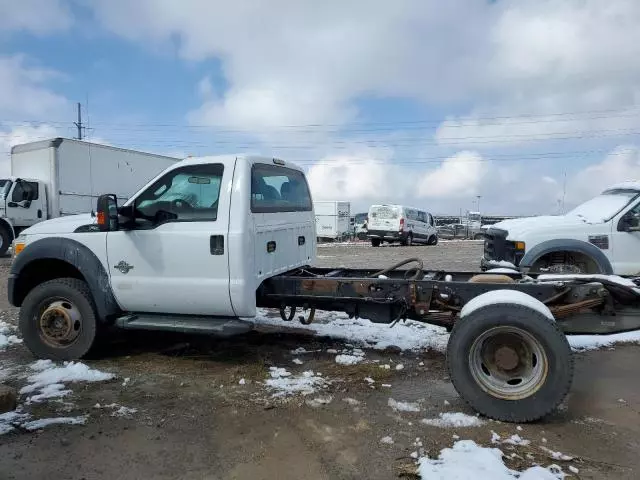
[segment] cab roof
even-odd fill
[[[220,155],[196,157],[189,157],[177,163],[171,167],[176,167],[188,165],[196,165],[213,163],[221,161],[229,161],[238,160],[245,161],[251,164],[259,163],[280,166],[296,170],[303,172],[303,169],[297,165],[277,158],[254,155],[238,155],[229,154],[225,155]]]

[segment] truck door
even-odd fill
[[[6,201],[6,212],[7,218],[17,227],[28,227],[47,219],[46,200],[46,193],[44,188],[36,181],[19,180],[21,181],[15,181]]]
[[[640,231],[634,230],[640,227],[640,202],[623,215],[633,220],[632,227],[635,223],[635,228],[630,231],[624,231],[620,222],[620,217],[611,222],[612,235],[612,257],[611,257],[614,273],[621,275],[640,275]]]
[[[123,230],[107,233],[107,252],[114,295],[122,308],[128,311],[204,315],[234,316],[229,294],[229,274],[228,243],[229,205],[235,160],[227,160],[214,164],[196,164],[181,166],[165,173],[132,200],[135,211],[134,221]]]

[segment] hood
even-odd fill
[[[84,225],[95,224],[96,219],[87,213],[77,215],[65,216],[41,222],[23,231],[23,233],[28,235],[33,234],[62,234],[74,232],[77,228]]]
[[[559,227],[584,226],[587,222],[579,216],[539,216],[537,217],[532,217],[506,220],[490,226],[488,228],[496,228],[508,231],[508,238],[513,239],[519,239],[524,235],[534,230],[555,230]]]

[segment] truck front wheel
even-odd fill
[[[530,422],[540,419],[552,411],[563,401],[571,386],[573,375],[573,358],[567,339],[553,320],[542,313],[525,305],[514,303],[501,303],[481,307],[459,320],[452,330],[447,349],[447,364],[452,383],[463,399],[478,412],[490,418],[508,422]]]
[[[20,312],[19,325],[25,344],[36,357],[57,360],[71,360],[83,357],[91,348],[96,337],[97,325],[95,306],[88,286],[84,281],[73,278],[60,278],[43,283],[31,290],[24,300]]]

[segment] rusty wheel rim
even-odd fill
[[[57,348],[67,347],[75,342],[81,333],[82,327],[82,318],[79,310],[73,303],[66,299],[61,298],[52,301],[48,301],[40,310],[38,318],[38,328],[41,339],[48,345]]]
[[[528,332],[520,328],[509,326],[499,326],[488,330],[478,337],[472,345],[469,357],[469,366],[474,379],[484,391],[497,398],[508,400],[518,400],[529,397],[539,390],[545,382],[548,372],[548,359],[540,342]]]

